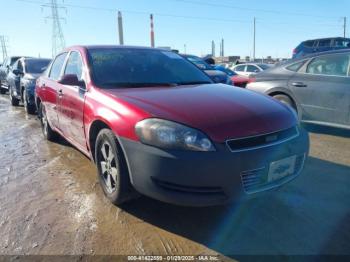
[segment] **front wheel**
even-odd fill
[[[29,114],[35,114],[35,109],[36,109],[34,105],[33,104],[29,104],[28,101],[27,93],[26,90],[24,90],[23,95],[23,100],[25,111]]]
[[[108,129],[102,129],[97,136],[95,148],[95,157],[97,168],[99,181],[105,195],[114,205],[119,205],[128,201],[134,198],[135,193],[130,182],[127,165],[120,148],[117,143],[116,137],[112,131]]]
[[[12,107],[13,106],[18,106],[19,104],[19,99],[18,99],[12,95],[12,91],[10,87],[9,90],[9,94]]]
[[[40,114],[39,115],[42,128],[42,131],[45,138],[49,141],[56,141],[58,138],[58,133],[57,133],[54,131],[52,129],[48,121],[45,108],[43,104],[41,102],[40,104],[39,110]]]

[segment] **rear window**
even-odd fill
[[[305,62],[305,60],[303,61],[301,61],[293,64],[286,67],[287,70],[291,71],[296,72],[302,67]]]
[[[211,79],[193,64],[179,55],[173,52],[148,49],[120,48],[98,49],[88,49],[94,82],[101,87],[111,88],[112,87],[129,87],[160,86],[164,84],[179,84],[202,83],[212,83]]]
[[[319,40],[318,45],[318,47],[330,47],[331,43],[331,39],[325,39],[323,40]]]

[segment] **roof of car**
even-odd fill
[[[335,54],[348,53],[350,52],[350,48],[346,48],[346,49],[333,50],[322,52],[312,53],[295,59],[291,59],[280,64],[277,66],[285,66],[291,64],[296,63],[299,61],[300,61],[314,57],[326,55],[331,54]]]
[[[348,39],[350,38],[338,37],[329,37],[327,38],[323,38],[311,39],[303,41],[303,42],[314,41],[324,40],[335,39]]]
[[[166,51],[170,51],[160,48],[156,48],[141,46],[122,45],[121,45],[84,45],[80,46],[73,46],[67,49],[70,49],[76,47],[85,48],[89,50],[90,49],[109,49],[113,48],[118,49],[148,49],[153,50],[151,49]]]

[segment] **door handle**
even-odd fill
[[[61,89],[57,91],[59,97],[62,97],[63,95],[63,90]]]
[[[305,83],[301,82],[293,82],[292,85],[296,87],[307,87],[307,85]]]

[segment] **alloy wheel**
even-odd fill
[[[108,141],[104,141],[101,146],[99,150],[98,157],[99,157],[98,162],[100,166],[101,174],[103,180],[107,190],[109,194],[110,193],[114,192],[116,189],[117,177],[118,173],[118,169],[116,161],[116,157],[113,152],[112,148]]]

